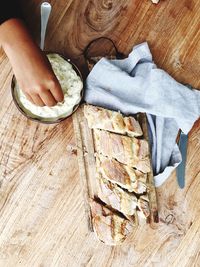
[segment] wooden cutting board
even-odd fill
[[[97,196],[96,174],[95,153],[95,149],[93,135],[92,130],[88,126],[86,118],[84,117],[83,106],[85,105],[81,105],[79,109],[74,113],[73,118],[73,122],[75,135],[77,144],[79,171],[80,175],[80,179],[84,201],[85,213],[88,220],[88,226],[91,231],[93,231],[91,213],[90,208],[89,201],[95,197],[93,196]],[[151,214],[149,220],[147,221],[153,228],[153,224],[158,222],[158,210],[157,203],[156,192],[154,184],[154,180],[152,170],[147,176],[148,189],[147,193],[148,193],[150,205],[150,210]],[[148,141],[147,121],[145,114],[141,113],[137,114],[137,118],[142,128],[144,135],[143,137]]]

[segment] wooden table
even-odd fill
[[[103,267],[156,266],[160,267],[177,266],[200,266],[200,166],[199,162],[200,146],[200,121],[196,122],[189,136],[188,158],[186,172],[186,186],[184,190],[178,189],[175,174],[170,177],[164,185],[157,189],[160,215],[160,224],[154,229],[144,227],[136,230],[126,242],[120,247],[108,247],[96,240],[93,233],[89,232],[84,211],[82,190],[80,182],[77,158],[77,151],[71,118],[55,126],[48,126],[32,122],[20,115],[13,103],[9,87],[12,74],[11,67],[5,55],[1,51],[0,56],[0,190],[0,267],[26,266],[47,267],[73,267],[86,266]],[[121,52],[128,53],[133,45],[148,40],[156,63],[161,67],[166,70],[180,82],[188,83],[200,88],[200,43],[199,26],[200,2],[195,0],[187,1],[163,1],[158,5],[154,5],[148,0],[122,1],[112,0],[58,1],[50,1],[53,5],[54,12],[51,17],[48,34],[46,49],[62,52],[74,58],[83,69],[82,52],[86,44],[91,40],[99,36],[105,36],[112,37]],[[38,5],[40,1],[24,1],[29,25],[33,32],[37,33],[39,24],[35,25],[34,17],[39,18]]]

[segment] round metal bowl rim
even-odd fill
[[[23,110],[19,105],[17,101],[14,93],[15,89],[15,85],[16,81],[15,75],[13,75],[11,83],[11,91],[13,100],[18,110],[27,118],[33,121],[39,122],[45,124],[56,124],[61,122],[65,120],[71,116],[77,110],[81,103],[83,99],[84,89],[84,84],[81,72],[80,71],[76,64],[71,61],[72,60],[59,53],[55,52],[45,52],[45,54],[57,54],[70,63],[74,69],[81,79],[83,86],[83,87],[80,93],[81,94],[79,103],[74,106],[73,111],[71,114],[65,117],[60,118],[54,121],[43,121],[38,118],[34,118],[32,117]]]

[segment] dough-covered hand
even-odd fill
[[[39,106],[54,106],[57,102],[61,102],[64,96],[60,85],[55,75],[47,58],[34,42],[28,32],[22,21],[15,19],[10,19],[2,24],[0,27],[0,42],[4,49],[10,61],[19,86],[31,102]]]

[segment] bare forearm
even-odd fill
[[[23,22],[19,19],[10,19],[0,25],[0,44],[3,48],[9,59],[13,68],[15,75],[20,86],[30,101],[38,105],[47,105],[51,106],[57,104],[55,103],[63,100],[63,94],[60,85],[52,70],[51,66],[46,57],[43,53],[35,43],[31,37]]]
[[[6,50],[10,48],[12,49],[16,47],[20,44],[22,44],[28,42],[32,43],[33,41],[23,22],[19,19],[14,18],[6,21],[2,24],[0,26],[0,43],[3,47]]]
[[[26,68],[28,65],[32,65],[32,60],[36,61],[39,60],[46,60],[46,58],[42,56],[42,54],[36,44],[35,44],[26,27],[22,21],[18,19],[10,19],[2,24],[0,27],[0,43],[8,57],[15,72],[15,66],[16,68],[15,62],[19,60],[22,61],[22,60],[26,60]]]

